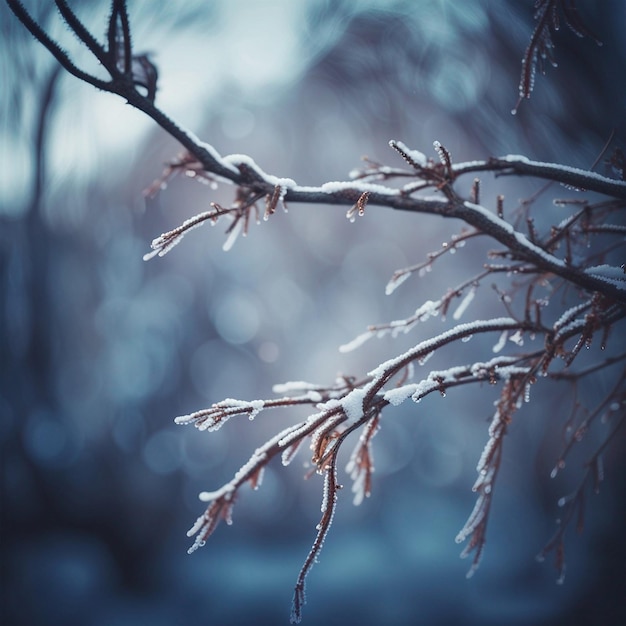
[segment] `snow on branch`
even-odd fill
[[[387,418],[386,409],[411,399],[416,403],[432,393],[443,398],[452,390],[474,384],[499,389],[473,489],[478,498],[456,541],[467,543],[462,556],[474,555],[468,576],[474,573],[484,552],[488,520],[509,426],[515,415],[530,399],[531,385],[565,384],[577,389],[599,370],[615,377],[615,385],[594,409],[584,412],[577,399],[567,424],[568,439],[552,475],[564,468],[567,455],[599,421],[615,425],[592,453],[579,488],[559,502],[565,509],[562,525],[541,553],[555,552],[560,579],[565,568],[563,530],[575,516],[581,528],[586,483],[598,489],[603,477],[602,454],[626,421],[626,372],[618,369],[626,359],[623,347],[616,352],[618,326],[626,317],[626,286],[623,215],[626,204],[623,153],[616,150],[611,161],[622,181],[561,164],[532,161],[520,154],[456,163],[450,151],[437,140],[426,153],[397,140],[388,142],[402,166],[365,161],[365,165],[350,172],[347,180],[336,180],[317,186],[298,185],[294,180],[267,173],[246,154],[223,155],[177,124],[156,105],[158,70],[146,56],[134,54],[126,1],[113,0],[104,43],[98,42],[64,0],[54,3],[68,27],[109,76],[104,80],[81,70],[17,0],[6,1],[18,19],[69,73],[95,87],[118,95],[148,116],[183,147],[183,154],[167,164],[161,176],[144,192],[149,197],[165,189],[170,178],[181,174],[208,185],[209,191],[224,183],[234,188],[234,198],[228,207],[211,202],[211,210],[193,216],[153,240],[145,259],[166,255],[191,229],[227,220],[224,250],[230,250],[240,234],[246,236],[250,222],[268,221],[280,207],[286,211],[288,203],[347,206],[346,216],[351,222],[377,206],[461,221],[462,229],[435,251],[415,260],[415,264],[395,272],[385,290],[389,297],[410,277],[437,269],[440,259],[458,251],[469,241],[494,245],[477,260],[468,254],[463,264],[476,264],[470,278],[421,298],[411,316],[371,326],[340,350],[355,350],[371,337],[395,337],[436,316],[444,323],[450,310],[453,323],[393,357],[376,364],[363,377],[342,375],[328,386],[296,380],[273,386],[278,397],[251,401],[228,398],[174,420],[212,433],[233,418],[263,419],[269,409],[309,406],[309,416],[279,431],[258,447],[227,484],[198,496],[207,506],[187,534],[194,538],[190,553],[203,546],[222,520],[230,525],[234,504],[244,485],[259,489],[266,467],[278,456],[286,467],[308,442],[309,465],[323,478],[321,517],[311,549],[296,580],[291,621],[300,622],[305,598],[305,581],[322,548],[336,510],[339,489],[338,454],[351,435],[357,440],[346,469],[357,506],[369,496],[374,486],[373,439]],[[589,36],[572,0],[539,0],[536,4],[536,26],[524,58],[519,100],[530,96],[537,65],[554,60],[552,33],[557,27],[559,10],[574,33]],[[504,193],[486,197],[478,174],[538,178],[575,190],[575,199],[556,197],[548,208],[563,211],[557,223],[550,224],[537,194],[514,207],[506,206]],[[474,336],[493,335],[489,342],[477,341],[470,362],[414,375],[436,353],[452,362],[459,346]],[[577,368],[584,350],[599,347],[598,363]],[[490,310],[488,319],[472,319],[469,315],[480,304]],[[491,291],[484,284],[492,278]]]
[[[464,199],[453,186],[461,175],[480,171],[519,175],[530,175],[611,195],[619,199],[626,199],[626,182],[609,179],[596,174],[560,165],[534,162],[519,156],[454,164],[448,151],[435,141],[441,157],[439,163],[421,158],[400,142],[394,141],[391,145],[414,167],[410,175],[419,179],[419,184],[411,183],[400,189],[374,182],[377,178],[384,181],[408,175],[403,171],[392,172],[381,165],[376,176],[375,168],[370,168],[366,176],[355,175],[355,180],[330,182],[317,187],[300,186],[291,179],[278,177],[265,173],[251,158],[244,155],[221,157],[213,150],[214,158],[239,175],[229,177],[228,182],[236,184],[236,197],[230,209],[213,203],[214,210],[186,220],[182,225],[152,241],[152,252],[145,255],[146,259],[165,254],[191,229],[207,221],[214,224],[222,217],[230,215],[232,219],[224,249],[230,249],[239,233],[247,234],[252,211],[259,220],[258,200],[265,199],[264,220],[268,219],[280,203],[286,208],[287,202],[350,205],[347,215],[351,221],[357,215],[363,216],[366,204],[460,219],[473,229],[451,240],[447,251],[454,251],[468,239],[480,235],[487,236],[506,247],[513,259],[531,263],[541,270],[563,275],[571,282],[589,290],[609,289],[613,295],[626,302],[622,281],[607,279],[606,272],[598,273],[590,272],[554,255],[556,241],[550,238],[544,242],[536,241],[535,233],[528,236],[516,229],[500,215],[501,207],[495,213],[480,204]],[[162,177],[150,186],[146,193],[152,194],[161,189],[170,176],[180,171],[192,178],[213,184],[225,179],[211,168],[203,169],[203,160],[185,154],[182,158],[168,165]],[[413,271],[427,271],[441,253],[436,253],[425,263],[398,272],[386,288],[389,293]],[[441,195],[431,196],[414,195],[426,188],[433,189]],[[475,180],[472,199],[477,199],[478,186]]]

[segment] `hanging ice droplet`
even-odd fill
[[[558,472],[564,469],[566,464],[564,460],[560,458],[556,465],[551,472],[550,476],[551,478],[555,478],[557,476]]]
[[[505,345],[508,335],[508,331],[504,330],[501,334],[499,339],[497,343],[493,346],[492,350],[495,354],[496,353],[500,352]]]
[[[530,401],[530,384],[526,384],[524,391],[524,402],[527,403]]]

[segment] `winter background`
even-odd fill
[[[272,397],[272,385],[294,379],[330,384],[339,372],[359,375],[442,327],[438,318],[395,341],[372,341],[348,355],[336,350],[371,324],[407,316],[424,300],[459,282],[473,252],[469,245],[423,279],[412,278],[388,297],[383,290],[394,270],[420,261],[460,226],[372,207],[352,225],[345,218],[345,208],[293,205],[222,252],[224,223],[194,231],[166,257],[142,261],[152,239],[215,202],[229,202],[231,188],[210,189],[179,177],[152,201],[141,195],[180,148],[153,123],[112,95],[100,93],[62,72],[2,5],[0,9],[0,260],[1,314],[0,443],[2,447],[1,624],[8,626],[186,626],[287,624],[293,584],[315,534],[321,493],[319,476],[304,482],[302,463],[270,466],[260,491],[246,493],[235,506],[233,526],[221,526],[205,547],[189,557],[186,531],[204,509],[196,494],[226,482],[259,444],[301,414],[264,412],[255,422],[233,420],[216,434],[175,426],[172,418],[228,397],[247,399]],[[618,0],[579,1],[580,11],[605,46],[575,37],[564,25],[555,38],[559,67],[538,78],[533,98],[513,118],[521,60],[532,30],[532,3],[515,1],[378,0],[130,2],[135,50],[150,52],[160,71],[157,105],[224,154],[247,153],[267,172],[311,185],[346,178],[363,156],[399,166],[387,143],[392,137],[429,154],[436,138],[460,161],[510,153],[586,168],[592,164],[614,128],[623,147],[625,124],[626,5]],[[562,421],[554,417],[569,397],[540,395],[517,416],[507,441],[482,566],[469,581],[454,538],[473,506],[472,486],[495,394],[485,388],[407,404],[385,414],[374,448],[376,470],[372,498],[354,508],[345,492],[319,562],[308,577],[304,624],[616,625],[626,623],[625,465],[623,444],[609,454],[602,494],[589,500],[584,535],[568,532],[566,584],[558,585],[552,563],[533,559],[554,531],[557,499],[575,485],[577,472],[550,481],[549,473],[559,448]],[[88,69],[91,62],[45,1],[26,4]],[[482,197],[491,199],[503,188],[512,203],[537,191],[537,181],[486,179]],[[108,3],[72,3],[96,35],[103,35]],[[489,312],[494,300],[476,298],[465,316]],[[585,393],[588,401],[608,387],[600,376]]]

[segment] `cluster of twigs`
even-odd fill
[[[389,143],[405,162],[403,168],[368,161],[347,180],[310,188],[266,173],[247,156],[223,156],[176,125],[154,104],[157,72],[147,58],[133,54],[125,1],[113,0],[105,46],[97,42],[63,0],[54,0],[69,27],[109,74],[109,81],[82,72],[16,0],[6,0],[18,18],[70,73],[98,88],[118,94],[151,117],[183,145],[185,151],[146,192],[154,195],[171,176],[179,172],[206,183],[235,185],[235,197],[230,208],[211,203],[211,210],[193,217],[154,240],[146,259],[169,252],[191,228],[230,217],[226,247],[230,248],[240,231],[246,234],[250,220],[260,218],[259,202],[265,202],[263,217],[267,220],[285,202],[348,205],[347,218],[363,215],[368,205],[461,219],[465,229],[415,265],[396,271],[386,288],[389,294],[410,277],[433,268],[438,260],[474,240],[488,238],[496,247],[472,277],[421,304],[411,317],[372,327],[342,349],[351,351],[370,338],[405,333],[430,316],[447,316],[454,302],[453,326],[372,369],[363,379],[343,377],[326,387],[298,381],[275,386],[276,398],[248,401],[228,399],[196,412],[176,418],[176,422],[212,432],[237,415],[252,419],[265,410],[305,405],[311,408],[307,418],[284,429],[257,449],[229,482],[212,492],[199,494],[208,507],[188,533],[195,537],[190,553],[203,545],[221,521],[230,522],[235,501],[243,485],[261,486],[264,469],[277,456],[287,466],[306,443],[313,470],[324,477],[321,516],[316,537],[295,584],[292,621],[301,620],[306,575],[318,557],[333,518],[339,496],[338,453],[351,435],[359,435],[346,469],[356,505],[371,494],[373,466],[372,442],[385,408],[412,399],[415,403],[433,392],[444,396],[455,387],[488,384],[499,389],[486,445],[477,466],[476,505],[456,541],[468,541],[463,555],[474,554],[470,574],[476,570],[483,552],[489,513],[503,454],[504,438],[517,410],[530,399],[530,388],[541,379],[581,384],[587,376],[602,369],[619,368],[626,360],[626,354],[609,350],[597,364],[575,372],[573,367],[582,349],[598,339],[602,349],[612,348],[609,334],[626,315],[626,275],[613,260],[617,251],[623,250],[625,229],[616,216],[626,208],[626,183],[591,172],[512,156],[456,164],[446,147],[435,141],[436,160],[395,140]],[[564,572],[564,530],[582,508],[587,482],[597,490],[602,478],[602,453],[626,419],[626,385],[623,371],[614,387],[578,424],[572,415],[572,433],[556,466],[560,469],[568,452],[600,417],[613,427],[593,453],[579,488],[561,502],[567,508],[555,537],[543,548],[542,556],[554,550],[559,571]],[[479,175],[489,173],[501,176],[528,176],[590,192],[557,202],[569,215],[548,228],[534,224],[531,201],[506,217],[503,195],[483,203]],[[529,97],[537,57],[551,59],[550,29],[556,26],[557,5],[562,7],[568,26],[583,34],[572,2],[544,0],[537,4],[538,23],[524,61],[521,97]],[[422,375],[417,373],[433,353],[447,351],[453,359],[455,346],[475,336],[493,337],[488,355]],[[470,307],[476,291],[497,274],[511,277],[505,288],[496,287],[502,315],[463,323],[458,322]],[[474,177],[468,186],[458,181],[467,175]]]
[[[541,73],[545,75],[546,62],[557,68],[554,52],[555,47],[552,37],[552,33],[559,30],[561,19],[576,36],[592,38],[598,45],[602,45],[601,41],[591,32],[580,15],[576,6],[576,0],[535,0],[535,15],[536,25],[522,60],[522,69],[519,87],[519,98],[515,107],[512,112],[516,113],[522,100],[530,98],[534,85],[536,73],[538,65]]]

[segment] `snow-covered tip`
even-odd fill
[[[498,341],[493,347],[492,349],[493,353],[499,353],[504,347],[506,345],[506,341],[508,337],[508,331],[504,330],[501,334]]]
[[[186,425],[194,422],[197,419],[199,411],[195,413],[178,416],[174,418],[174,422],[179,425]]]
[[[524,345],[523,333],[522,330],[518,329],[514,334],[509,337],[509,341],[510,341],[521,347],[522,346]]]
[[[143,260],[147,261],[157,256],[161,257],[165,255],[181,241],[186,233],[183,229],[179,234],[172,236],[175,231],[165,233],[151,241],[151,251],[143,255]]]
[[[247,414],[250,420],[253,420],[256,416],[265,406],[263,400],[242,401],[229,398],[218,403],[214,404],[208,409],[203,409],[190,414],[178,416],[174,420],[175,424],[182,425],[193,424],[200,430],[214,431],[218,429],[231,417],[235,415]]]
[[[368,487],[368,471],[363,467],[358,466],[353,468],[351,472],[348,468],[349,466],[345,469],[350,472],[351,477],[353,480],[353,484],[351,490],[353,494],[353,506],[359,506],[366,497],[370,497],[371,493]]]
[[[283,466],[288,466],[295,457],[305,439],[301,439],[296,441],[292,444],[285,448],[281,455],[281,461]]]
[[[387,284],[385,288],[385,294],[390,295],[402,284],[408,279],[412,272],[404,270],[399,271],[395,272]]]
[[[183,237],[183,234],[173,239],[168,243],[164,243],[163,236],[154,239],[151,243],[151,251],[143,255],[143,260],[147,261],[157,256],[162,257],[170,250],[178,244]]]
[[[151,251],[143,256],[143,260],[147,261],[156,256],[162,257],[178,244],[189,231],[201,225],[207,220],[216,220],[215,210],[204,212],[186,220],[179,226],[172,230],[162,234],[151,242]]]
[[[450,154],[446,148],[437,140],[433,141],[433,146],[438,155],[440,160],[443,165],[447,167],[450,172],[452,167]]]
[[[189,538],[197,534],[205,524],[207,521],[205,514],[203,514],[198,517],[196,521],[190,529],[186,533]]]
[[[264,400],[243,401],[231,398],[228,398],[214,405],[215,408],[222,409],[235,409],[232,411],[228,411],[234,414],[240,414],[247,413],[250,420],[254,419],[258,413],[262,411],[265,405]]]
[[[344,344],[339,347],[339,351],[343,353],[351,352],[359,347],[372,337],[375,335],[372,331],[366,331],[358,336],[348,343]]]
[[[609,283],[621,289],[626,289],[626,273],[623,265],[620,267],[604,264],[587,268],[584,272],[590,275],[605,282]]]
[[[274,214],[278,205],[281,204],[285,212],[287,212],[284,202],[284,199],[288,190],[287,186],[283,186],[279,184],[276,184],[272,193],[266,196],[266,205],[263,220],[267,221],[270,216]]]
[[[454,312],[452,316],[454,320],[459,320],[467,308],[474,298],[476,291],[476,287],[472,286],[467,292]]]
[[[464,526],[459,532],[455,538],[455,542],[459,544],[467,540],[476,530],[485,518],[486,511],[485,506],[485,497],[481,494],[478,498],[473,509]],[[466,558],[467,554],[462,552],[462,558]]]
[[[223,251],[228,252],[233,246],[238,237],[242,230],[244,220],[239,217],[236,217],[234,222],[229,228],[227,232],[228,236],[222,247]]]
[[[402,141],[392,140],[389,143],[390,147],[398,152],[402,156],[404,160],[417,170],[424,168],[427,164],[427,158],[423,153],[417,150],[409,149]]]
[[[319,385],[303,381],[290,381],[284,383],[276,384],[272,387],[272,391],[276,394],[283,395],[293,395],[305,393],[312,391],[319,391],[323,387]]]
[[[198,499],[203,502],[212,502],[222,497],[227,493],[232,492],[232,488],[223,487],[215,491],[211,492],[202,491],[198,495]],[[198,530],[194,531],[193,528],[188,531],[189,536],[193,535]],[[205,516],[201,516],[198,521],[200,521]]]
[[[355,221],[357,214],[360,218],[364,215],[366,206],[370,195],[370,191],[363,191],[359,197],[356,203],[348,210],[346,214],[346,218],[352,223]]]

